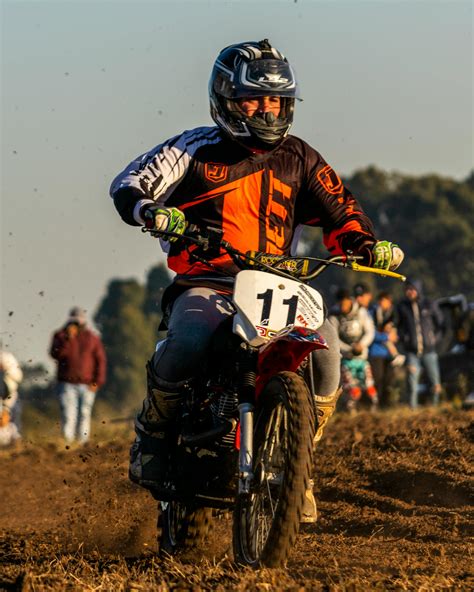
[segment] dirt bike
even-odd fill
[[[174,446],[170,452],[168,477],[161,487],[151,491],[159,503],[158,534],[160,549],[171,554],[202,539],[210,529],[213,509],[233,510],[233,551],[235,560],[239,563],[255,567],[262,565],[273,567],[284,563],[296,540],[306,491],[313,466],[313,441],[317,424],[312,384],[312,365],[310,352],[328,347],[317,330],[324,323],[325,309],[320,292],[306,284],[332,265],[376,273],[381,271],[361,266],[355,256],[334,256],[327,259],[286,257],[257,252],[242,253],[223,240],[220,231],[209,229],[202,235],[194,226],[184,236],[142,229],[157,236],[179,237],[187,243],[190,256],[205,263],[211,254],[228,253],[240,270],[235,277],[188,278],[188,285],[207,285],[231,296],[236,313],[221,324],[214,336],[209,357],[210,363],[201,376],[185,387],[185,395],[173,438]],[[391,272],[382,274],[404,278]]]

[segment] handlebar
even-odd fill
[[[240,269],[254,268],[271,272],[282,277],[303,282],[307,282],[317,277],[331,265],[347,268],[357,272],[365,272],[396,279],[406,282],[406,277],[395,272],[369,267],[358,263],[363,257],[350,254],[333,256],[326,259],[311,257],[296,257],[276,255],[266,253],[250,251],[243,253],[222,238],[223,231],[215,228],[207,228],[205,235],[196,225],[189,225],[184,234],[165,231],[158,231],[142,227],[142,232],[147,233],[159,238],[174,238],[184,240],[190,244],[200,247],[203,252],[216,249],[224,249]],[[319,264],[307,273],[310,263],[316,262]],[[212,264],[208,263],[212,269]]]

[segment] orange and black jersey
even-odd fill
[[[123,220],[132,225],[143,225],[142,211],[149,205],[157,204],[182,210],[191,224],[222,228],[224,239],[241,251],[254,250],[287,255],[294,251],[299,225],[322,226],[325,245],[332,254],[341,254],[349,249],[357,253],[372,245],[375,241],[372,223],[350,192],[346,189],[338,176],[317,151],[296,136],[288,136],[280,146],[271,152],[262,154],[252,154],[224,137],[218,127],[200,127],[180,134],[139,157],[128,166],[112,183],[111,192],[115,205]],[[172,245],[168,254],[168,266],[179,274],[201,274],[209,271],[203,263],[190,259],[185,247],[179,244]],[[213,264],[224,270],[231,268],[229,256],[223,255],[212,260]]]

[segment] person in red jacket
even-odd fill
[[[82,444],[89,440],[91,416],[97,390],[105,383],[106,375],[106,355],[100,337],[88,327],[85,311],[78,307],[74,307],[71,311],[68,319],[64,327],[54,333],[50,350],[50,354],[57,362],[58,393],[60,401],[62,416],[62,431],[66,442],[70,443],[77,439]]]

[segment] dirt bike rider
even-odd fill
[[[258,42],[244,42],[227,47],[220,52],[212,71],[209,86],[211,116],[217,125],[213,127],[200,127],[182,133],[150,150],[133,161],[112,183],[111,192],[117,210],[125,223],[183,234],[188,223],[222,228],[224,238],[240,251],[254,250],[289,255],[295,245],[300,225],[323,226],[325,244],[333,255],[349,250],[364,256],[366,264],[385,269],[396,269],[403,259],[403,252],[391,242],[376,240],[371,222],[358,203],[319,153],[299,138],[288,135],[292,123],[295,100],[300,96],[295,74],[286,58],[266,40]],[[155,352],[147,366],[148,392],[136,421],[136,440],[131,449],[130,479],[146,488],[163,478],[166,469],[167,437],[182,398],[182,386],[202,372],[211,336],[221,322],[233,313],[230,297],[198,281],[190,288],[183,279],[199,276],[212,276],[212,270],[190,254],[181,241],[171,240],[167,243],[169,267],[178,274],[172,286],[172,305],[168,320],[168,338]],[[340,379],[340,356],[336,329],[326,321],[319,330],[330,347],[314,354],[319,424],[315,441],[321,438],[322,432],[336,405]],[[215,270],[233,275],[238,271],[229,256],[222,252],[210,261]],[[316,521],[316,508],[312,490],[308,490],[304,521]]]

